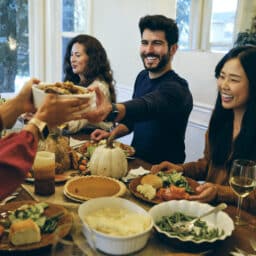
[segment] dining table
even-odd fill
[[[165,256],[178,255],[182,256],[197,255],[203,255],[226,256],[237,247],[249,253],[255,253],[252,248],[249,241],[250,238],[256,238],[256,216],[255,216],[243,210],[242,209],[241,216],[247,221],[247,225],[236,226],[231,236],[228,237],[224,240],[199,245],[195,245],[190,243],[169,239],[158,233],[153,229],[150,237],[145,247],[132,255],[137,256]],[[80,204],[79,202],[73,201],[65,196],[63,192],[65,182],[55,184],[55,194],[48,196],[39,196],[34,193],[34,186],[33,182],[24,182],[18,190],[19,194],[13,201],[22,201],[31,200],[42,201],[51,203],[61,205],[68,209],[72,213],[76,220],[79,220],[78,215],[78,208]],[[127,187],[126,193],[122,197],[135,203],[147,210],[149,210],[154,204],[147,202],[136,197],[131,193]],[[12,255],[26,255],[49,256],[51,255],[51,245],[34,251],[24,252],[12,252]],[[133,159],[128,160],[128,168],[129,170],[141,167],[147,170],[150,170],[151,164],[136,157]],[[232,205],[230,205],[224,210],[234,221],[236,213],[236,206]],[[89,137],[88,136],[82,135],[78,135],[73,138],[83,140]],[[11,255],[11,252],[0,252],[0,255]],[[97,255],[102,256],[107,254],[98,251]],[[85,237],[84,240],[86,242]]]

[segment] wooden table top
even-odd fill
[[[206,245],[200,246],[191,246],[190,244],[180,243],[175,244],[169,240],[159,236],[154,230],[146,246],[139,252],[133,254],[134,256],[169,255],[167,256],[176,255],[191,255],[192,251],[196,255],[200,255],[200,252],[211,250],[207,255],[222,256],[227,256],[233,250],[237,247],[247,251],[249,253],[254,253],[249,243],[249,238],[256,237],[256,229],[249,225],[244,226],[236,226],[234,231],[232,235],[225,240]],[[152,204],[142,201],[136,198],[128,191],[124,197],[138,204],[147,210],[151,208]],[[129,160],[129,169],[137,168],[141,166],[146,169],[150,169],[151,165],[139,159]],[[31,200],[33,195],[31,196],[23,187],[15,201],[26,200]],[[242,210],[242,217],[250,223],[254,223],[256,227],[256,217]],[[228,206],[225,212],[234,220],[236,212],[236,206]],[[50,250],[46,248],[39,251],[37,251],[35,255],[42,256],[42,255],[46,256],[51,255]],[[63,200],[63,205],[70,203],[72,202],[63,196],[61,200]],[[62,191],[63,185],[58,185],[58,190]],[[51,202],[50,197],[45,197],[45,201]],[[102,252],[97,255],[104,255]],[[79,204],[80,203],[76,203],[78,208]],[[184,253],[182,254],[175,254],[177,253]],[[32,255],[31,253],[28,255]],[[71,203],[75,204],[74,202]]]

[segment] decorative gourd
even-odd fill
[[[108,140],[107,144],[105,145],[98,146],[94,151],[89,162],[89,171],[90,169],[92,175],[97,175],[106,176],[114,178],[119,179],[127,174],[128,169],[128,165],[127,160],[125,154],[121,148],[112,146],[114,145],[112,140]]]

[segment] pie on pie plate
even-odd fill
[[[125,184],[116,179],[108,177],[103,176],[91,175],[92,176],[88,176],[76,177],[71,179],[65,184],[64,189],[64,193],[70,198],[71,198],[83,201],[88,200],[93,198],[104,197],[104,196],[115,197],[121,196],[126,192],[126,188]]]

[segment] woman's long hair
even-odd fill
[[[113,78],[113,73],[111,69],[109,61],[105,50],[100,42],[95,38],[89,35],[82,34],[75,37],[70,41],[67,47],[64,59],[64,63],[63,67],[64,73],[64,81],[71,81],[76,84],[87,87],[90,84],[96,79],[104,80],[109,86],[109,89],[112,102],[116,102],[116,95],[114,86],[115,82]],[[86,70],[84,70],[84,76],[87,80],[85,82],[81,82],[79,76],[73,73],[70,60],[72,47],[74,43],[78,43],[84,46],[85,52],[88,56],[88,62]]]
[[[218,78],[225,63],[231,59],[238,58],[244,70],[249,82],[249,96],[242,122],[240,131],[233,144],[233,124],[234,114],[232,109],[223,109],[221,102],[221,96],[219,91],[212,115],[209,126],[209,134],[210,152],[212,161],[215,166],[220,166],[226,164],[228,168],[233,160],[239,158],[256,159],[256,85],[256,47],[252,46],[242,46],[231,49],[220,61],[215,68],[215,77]]]

